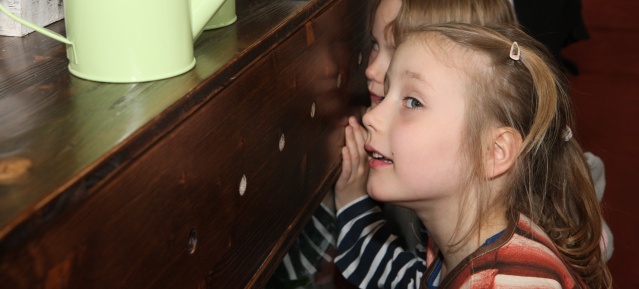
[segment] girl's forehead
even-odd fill
[[[398,16],[401,5],[401,0],[382,0],[379,5],[376,12],[374,21],[376,25],[386,26]]]
[[[431,33],[418,33],[410,35],[397,47],[397,51],[402,51],[402,54],[406,54],[406,51],[412,51],[409,53],[416,54],[413,56],[426,55],[432,55],[436,58],[442,58],[442,59],[451,57],[455,53],[450,44],[444,43],[441,38],[436,36]]]
[[[372,34],[379,41],[390,43],[394,42],[392,30],[390,26],[391,22],[395,20],[398,16],[401,5],[401,0],[382,0],[378,7],[374,15]]]
[[[409,35],[399,46],[413,46],[417,49],[433,55],[442,62],[448,65],[453,65],[461,67],[470,67],[478,61],[481,63],[487,62],[488,56],[483,53],[474,51],[436,32],[418,32]]]
[[[473,62],[477,60],[459,45],[440,36],[431,36],[421,35],[417,37],[410,37],[400,44],[392,58],[390,67],[389,74],[395,74],[394,77],[401,77],[407,69],[412,72],[426,71],[431,72],[434,70],[443,69],[454,72],[460,76],[469,74],[476,65]]]

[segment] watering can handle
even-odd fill
[[[0,5],[0,12],[2,12],[12,19],[22,24],[55,40],[62,42],[66,44],[73,45],[73,43],[61,35],[57,33],[45,28],[32,23],[21,18],[17,16],[12,13],[1,4]]]

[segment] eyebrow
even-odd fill
[[[419,73],[407,70],[401,73],[401,76],[402,78],[407,77],[413,79],[418,80],[422,82],[425,82],[423,75]]]
[[[430,85],[425,79],[423,75],[417,72],[412,71],[408,70],[405,70],[400,73],[401,78],[405,78],[414,79],[424,84],[425,85],[430,87]],[[384,91],[385,95],[387,93],[387,89],[390,85],[390,77],[392,73],[390,69],[389,69],[386,74],[384,80]]]

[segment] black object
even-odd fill
[[[578,67],[573,63],[561,55],[561,50],[565,47],[578,41],[588,39],[589,35],[582,18],[582,5],[581,0],[514,0],[515,11],[522,28],[530,35],[547,46],[558,62],[561,65],[569,72],[575,75],[578,75]]]

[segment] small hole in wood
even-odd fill
[[[279,142],[279,150],[282,151],[283,151],[283,150],[285,146],[285,136],[282,132]]]
[[[189,234],[188,249],[189,254],[194,254],[195,250],[196,250],[197,240],[197,232],[195,228],[194,228],[192,229],[191,229]]]
[[[247,188],[247,179],[245,175],[243,175],[241,181],[240,180],[239,193],[242,197],[243,196]]]

